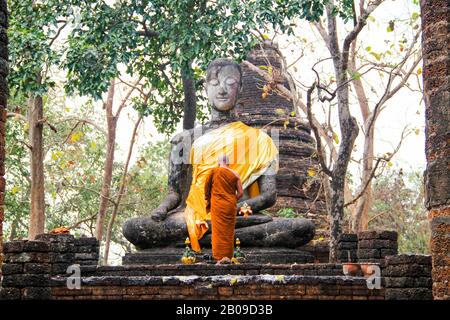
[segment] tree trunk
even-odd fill
[[[342,232],[342,228],[344,216],[344,192],[347,169],[354,143],[358,133],[358,127],[355,119],[350,114],[348,108],[348,85],[342,85],[341,89],[338,92],[339,117],[342,137],[342,142],[339,148],[338,159],[332,173],[331,190],[331,210],[330,247],[330,262],[334,262],[337,261],[337,250],[338,238]],[[339,81],[337,85],[339,86]]]
[[[184,110],[183,127],[184,131],[189,129],[194,128],[195,124],[196,116],[196,94],[195,81],[192,70],[191,66],[191,62],[189,62],[186,67],[182,71],[182,77],[184,96]]]
[[[370,111],[369,104],[364,88],[363,84],[360,78],[357,78],[352,81],[353,86],[355,90],[363,121],[364,121],[365,125],[364,147],[362,160],[363,162],[363,166],[361,180],[358,194],[364,191],[363,195],[359,199],[356,204],[356,208],[352,213],[352,232],[356,233],[358,232],[368,230],[369,213],[372,203],[372,187],[371,182],[372,178],[371,173],[373,168],[374,152],[374,125],[372,125],[369,131],[368,124],[372,115]],[[356,61],[356,45],[354,41],[351,47],[351,58],[349,62],[349,69],[353,72],[357,72]]]
[[[120,188],[116,201],[114,205],[114,210],[109,221],[107,231],[105,243],[105,249],[103,257],[103,263],[105,266],[108,262],[108,258],[109,254],[112,231],[114,225],[115,219],[117,215],[121,200],[125,191],[126,184],[126,180],[128,172],[129,165],[135,142],[137,131],[142,120],[142,117],[139,118],[135,125],[132,135],[131,139],[127,158],[122,176]]]
[[[43,160],[44,156],[43,143],[43,100],[41,96],[30,96],[29,101],[29,137],[31,149],[30,154],[31,188],[31,195],[30,212],[28,238],[31,240],[35,239],[38,234],[44,233],[45,229],[45,200],[44,177],[44,169]],[[39,74],[37,82],[40,83],[41,79]]]
[[[334,4],[332,0],[327,7],[328,28],[330,43],[330,51],[333,57],[333,62],[336,78],[339,123],[342,139],[338,153],[338,157],[333,169],[331,180],[331,209],[330,213],[331,217],[330,236],[330,262],[337,262],[337,250],[338,238],[342,232],[342,228],[344,216],[344,192],[347,169],[354,143],[358,133],[358,126],[355,118],[351,116],[349,108],[349,85],[347,72],[349,55],[349,43],[344,42],[344,46],[341,54],[338,40],[336,19],[332,12]]]
[[[367,186],[362,195],[359,199],[357,203],[357,207],[355,215],[354,222],[352,226],[352,232],[358,232],[368,230],[369,211],[371,207],[373,201],[372,196],[372,189],[371,182],[372,178],[371,174],[373,169],[374,151],[374,126],[371,126],[370,132],[366,133],[364,141],[363,164],[363,169],[360,188],[359,192],[362,192],[365,186]]]
[[[15,239],[17,235],[17,232],[18,222],[16,218],[15,221],[14,219],[11,225],[9,240],[10,242],[14,240]]]
[[[107,140],[107,144],[106,157],[104,167],[103,180],[100,201],[96,224],[96,237],[101,243],[102,239],[104,222],[107,208],[108,207],[112,177],[115,147],[116,133],[116,118],[112,113],[115,88],[114,80],[113,79],[108,90],[108,96],[105,104],[105,108],[107,120],[107,131],[108,135]]]

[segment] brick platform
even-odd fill
[[[314,263],[315,257],[312,253],[305,251],[290,249],[278,248],[274,249],[262,248],[242,248],[242,250],[246,256],[246,261],[249,263],[270,263],[274,264],[295,263]],[[180,248],[158,248],[156,249],[148,249],[126,254],[122,259],[122,263],[125,265],[138,264],[174,264],[179,263],[184,249]],[[204,253],[211,255],[211,249],[203,249],[203,254],[197,257],[200,262]]]
[[[87,238],[76,239],[69,235],[44,235],[35,241],[15,241],[4,244],[5,262],[3,266],[3,279],[0,290],[0,299],[71,299],[82,300],[133,299],[137,300],[160,299],[296,299],[358,300],[401,299],[431,299],[431,257],[415,255],[386,257],[379,265],[381,274],[379,278],[381,287],[370,289],[365,277],[344,275],[342,264],[317,263],[277,264],[247,263],[236,265],[195,264],[191,265],[175,264],[147,265],[97,266],[98,244],[95,239]],[[71,282],[72,273],[66,273],[68,266],[79,268],[80,289],[71,289],[66,285]],[[346,241],[354,240],[354,236],[346,236]]]
[[[83,278],[81,290],[70,290],[65,288],[65,278],[53,279],[52,295],[54,299],[60,300],[85,299],[93,300],[124,299],[143,300],[166,299],[204,299],[208,300],[235,299],[239,300],[254,299],[260,300],[273,299],[279,300],[290,299],[313,300],[321,299],[332,300],[338,299],[361,300],[384,300],[384,289],[378,290],[368,290],[365,278],[337,276],[257,275],[253,276],[245,276],[221,275],[219,276],[170,276],[166,277],[154,276],[122,277],[95,277]]]
[[[401,254],[403,255],[391,256],[386,257],[386,266],[383,270],[382,274],[385,278],[386,289],[385,296],[386,300],[430,300],[433,298],[432,291],[432,280],[430,276],[432,267],[431,256],[421,255],[411,255]]]

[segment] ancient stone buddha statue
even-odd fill
[[[145,249],[178,245],[183,243],[186,236],[190,236],[193,249],[198,252],[202,246],[210,245],[210,226],[205,209],[203,185],[208,169],[217,166],[217,155],[225,151],[230,157],[230,167],[240,174],[244,189],[244,196],[237,205],[237,213],[244,203],[251,207],[253,214],[247,217],[237,216],[235,236],[240,239],[242,247],[273,247],[296,248],[307,243],[314,237],[315,227],[311,221],[301,218],[273,218],[260,212],[275,204],[277,198],[276,181],[276,173],[278,169],[278,151],[273,140],[262,130],[251,127],[239,121],[235,108],[242,85],[242,71],[240,65],[233,61],[225,59],[218,59],[211,62],[207,69],[205,87],[212,110],[211,121],[195,128],[176,135],[171,140],[172,147],[169,159],[169,192],[162,204],[149,215],[128,220],[123,225],[123,235],[139,249]]]

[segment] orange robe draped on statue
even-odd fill
[[[213,168],[205,183],[205,198],[207,205],[207,212],[210,211],[212,231],[212,255],[215,260],[219,260],[225,257],[232,258],[234,250],[234,235],[237,210],[237,199],[236,195],[237,187],[237,181],[238,177],[230,170],[222,167]]]
[[[226,153],[230,160],[230,168],[239,174],[242,182],[243,189],[248,191],[250,197],[258,196],[259,192],[257,180],[260,176],[269,172],[269,168],[275,167],[275,174],[278,169],[278,151],[274,142],[263,130],[250,127],[239,121],[224,125],[219,128],[206,132],[195,140],[190,151],[190,162],[192,166],[192,181],[187,199],[184,215],[192,249],[197,253],[201,252],[199,241],[208,230],[207,220],[210,220],[210,215],[206,210],[204,189],[206,180],[211,169],[217,168],[218,155]]]

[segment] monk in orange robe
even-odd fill
[[[206,211],[210,213],[212,230],[212,256],[219,263],[231,263],[234,251],[234,236],[237,211],[237,202],[243,195],[242,183],[239,174],[228,167],[229,162],[227,154],[219,155],[219,167],[212,169],[205,183],[205,189]]]

